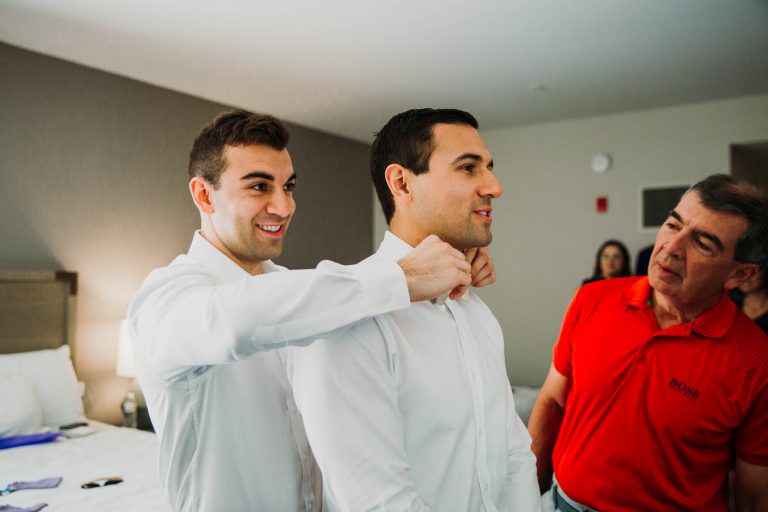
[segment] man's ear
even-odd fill
[[[735,289],[752,278],[758,271],[758,265],[754,263],[737,263],[730,276],[725,283],[724,287],[728,290]]]
[[[412,177],[413,173],[404,167],[398,164],[390,164],[385,170],[385,179],[391,193],[396,201],[405,199],[408,200],[412,192],[409,181]]]
[[[210,214],[214,213],[214,208],[212,200],[213,190],[213,185],[202,177],[197,176],[192,178],[189,182],[189,189],[193,200],[199,211],[203,214]]]

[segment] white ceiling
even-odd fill
[[[460,107],[475,113],[484,129],[506,127],[756,94],[768,93],[768,0],[507,0],[503,1],[409,0],[271,0],[0,0],[0,41],[219,102],[270,113],[307,126],[365,141],[392,115],[407,108],[425,106]]]

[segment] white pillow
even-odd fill
[[[70,357],[70,351],[69,346],[65,345],[57,349],[0,355],[0,375],[9,376],[20,376],[25,378],[35,391],[42,410],[42,425],[55,427],[85,420],[83,405],[79,392],[75,374]]]
[[[26,377],[0,375],[0,395],[2,399],[2,413],[0,417],[0,437],[32,434],[38,431],[42,424],[42,410],[36,393]]]

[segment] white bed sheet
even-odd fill
[[[61,512],[106,511],[114,512],[139,511],[165,512],[171,510],[157,476],[157,463],[158,441],[154,433],[107,425],[89,420],[89,425],[96,428],[98,432],[79,438],[58,440],[54,442],[0,450],[0,489],[15,481],[35,481],[45,478],[61,476],[63,480],[57,488],[36,490],[22,490],[0,497],[0,504],[28,507],[43,502],[49,505],[43,512]],[[81,489],[80,484],[94,479],[109,476],[123,477],[123,482],[115,485],[89,489]]]

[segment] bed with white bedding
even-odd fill
[[[95,432],[85,436],[68,439],[63,437],[53,442],[24,446],[0,450],[0,488],[14,481],[36,481],[53,477],[63,477],[57,488],[20,490],[0,497],[0,504],[28,507],[40,503],[47,503],[51,512],[111,511],[116,512],[141,511],[162,512],[171,510],[159,483],[157,475],[157,437],[152,433],[138,430],[112,426],[89,421],[89,426],[94,427]],[[80,484],[101,478],[117,476],[123,479],[119,484],[83,489]]]
[[[103,424],[85,417],[79,384],[72,364],[70,342],[73,338],[73,323],[77,283],[76,274],[64,272],[16,272],[0,271],[0,413],[0,446],[47,432],[59,432],[59,426],[85,422],[88,426],[65,430],[71,438],[60,435],[54,440],[38,444],[29,444],[0,449],[0,490],[15,482],[32,482],[60,476],[62,481],[54,488],[20,490],[6,494],[0,493],[0,510],[6,505],[25,509],[45,502],[44,512],[87,511],[170,511],[157,474],[158,441],[154,433]],[[119,477],[122,481],[115,484],[83,489],[81,484],[105,477]]]

